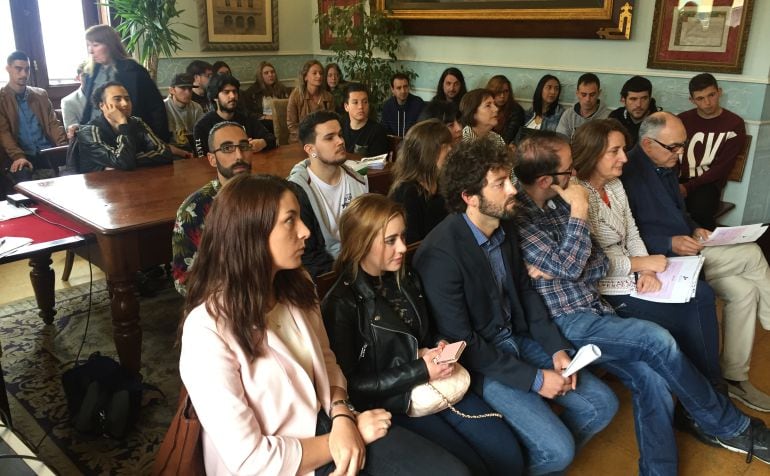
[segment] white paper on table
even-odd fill
[[[729,227],[717,227],[707,240],[700,242],[705,246],[719,246],[752,242],[756,241],[767,230],[767,225],[759,224],[746,225]]]
[[[704,258],[701,254],[694,256],[688,256],[668,258],[666,270],[660,273],[656,273],[657,278],[661,281],[662,286],[660,290],[656,292],[638,293],[635,289],[630,295],[636,298],[649,301],[665,303],[686,303],[695,295],[695,291],[697,287],[698,276],[703,265]]]
[[[570,364],[562,373],[562,377],[568,377],[582,369],[597,359],[602,355],[600,348],[593,344],[587,344],[579,349],[573,358]]]
[[[345,164],[354,170],[359,173],[363,173],[364,170],[368,169],[379,170],[384,168],[388,155],[387,153],[376,156],[363,158],[359,161],[351,160],[347,160]]]
[[[32,209],[20,208],[8,203],[6,199],[5,201],[0,201],[0,221],[4,221],[32,214]]]
[[[33,241],[31,238],[23,237],[17,237],[7,236],[5,237],[0,237],[0,257],[4,256],[12,251],[21,247],[25,246]]]

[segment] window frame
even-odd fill
[[[43,39],[38,0],[10,0],[10,9],[16,47],[17,50],[23,51],[30,57],[30,74],[29,85],[46,89],[52,102],[57,108],[61,98],[78,88],[78,83],[74,82],[75,70],[75,65],[73,65],[73,82],[51,85],[49,79]],[[100,18],[100,10],[94,0],[81,0],[82,9],[85,28],[101,23]]]

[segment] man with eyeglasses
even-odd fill
[[[517,197],[522,207],[517,218],[522,253],[534,287],[543,299],[553,321],[567,340],[576,348],[591,344],[598,346],[602,353],[597,363],[616,376],[633,394],[634,418],[640,455],[639,474],[678,474],[676,441],[672,427],[673,401],[670,394],[675,395],[702,431],[717,438],[715,442],[733,451],[751,454],[762,461],[770,464],[770,432],[760,419],[751,419],[739,411],[725,395],[721,395],[682,352],[669,332],[658,324],[638,318],[618,316],[610,305],[600,297],[597,282],[606,275],[609,261],[600,246],[593,246],[588,219],[589,209],[587,189],[569,181],[572,159],[567,139],[548,131],[539,131],[517,147],[515,172],[519,180]]]
[[[621,178],[627,193],[631,209],[641,236],[650,254],[663,254],[669,256],[688,256],[700,253],[705,257],[704,270],[706,280],[725,304],[723,310],[724,344],[720,362],[723,375],[727,382],[729,395],[756,410],[770,413],[770,396],[756,388],[749,381],[749,369],[757,318],[764,329],[770,330],[770,271],[760,248],[754,243],[725,246],[705,247],[700,242],[709,237],[710,232],[691,219],[686,209],[678,184],[679,161],[686,148],[687,135],[685,127],[680,119],[668,113],[658,112],[645,119],[640,128],[640,142],[628,154],[629,159]]]
[[[240,124],[245,128],[253,152],[272,149],[276,146],[276,137],[266,129],[257,116],[248,116],[238,110],[240,90],[240,82],[231,75],[217,75],[210,80],[207,90],[209,97],[216,106],[216,110],[208,112],[196,123],[193,131],[196,151],[198,157],[205,157],[208,152],[208,144],[207,140],[210,131],[215,124],[225,121],[232,121]]]
[[[305,117],[299,124],[298,137],[308,158],[298,163],[292,168],[288,180],[296,185],[295,190],[297,194],[301,210],[301,219],[311,231],[311,236],[305,243],[305,251],[302,258],[303,264],[310,274],[314,277],[329,271],[340,250],[339,218],[344,210],[354,198],[369,191],[368,181],[367,177],[356,172],[344,164],[347,158],[340,117],[333,111],[317,111]]]
[[[217,177],[186,198],[178,210],[172,236],[172,274],[177,292],[186,296],[186,282],[188,269],[193,263],[203,231],[205,218],[218,192],[227,181],[238,174],[251,172],[253,153],[252,146],[242,125],[231,121],[223,121],[214,125],[209,133],[207,160],[216,170]]]
[[[739,154],[743,151],[747,139],[743,118],[720,106],[722,91],[713,75],[706,73],[695,75],[689,82],[690,101],[696,108],[678,114],[686,130],[689,141],[683,155],[679,175],[680,191],[685,198],[685,204],[693,220],[708,229],[714,229],[716,225],[716,213],[719,207],[723,188]]]

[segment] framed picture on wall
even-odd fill
[[[261,50],[278,50],[278,0],[198,0],[198,10],[201,51],[238,51]]]
[[[652,68],[729,73],[741,73],[748,40],[753,0],[715,0],[707,2],[682,2],[678,0],[656,0],[651,40],[647,67]]]
[[[626,40],[630,39],[633,11],[635,0],[417,0],[372,0],[373,7],[386,12],[390,16],[400,20],[405,34],[422,35],[521,38],[572,38]]]
[[[318,0],[318,6],[319,16],[328,13],[331,6],[340,7],[345,7],[355,5],[361,2],[358,0]],[[322,49],[329,49],[334,42],[334,38],[329,28],[325,28],[319,23],[320,45]]]

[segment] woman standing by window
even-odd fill
[[[83,93],[86,99],[85,108],[81,116],[85,124],[99,115],[100,111],[91,101],[91,94],[97,87],[110,81],[118,81],[126,88],[132,101],[133,115],[142,119],[162,141],[169,142],[170,136],[165,106],[161,94],[145,68],[130,58],[123,45],[117,31],[108,25],[95,25],[86,30],[86,40],[90,57],[83,73]]]

